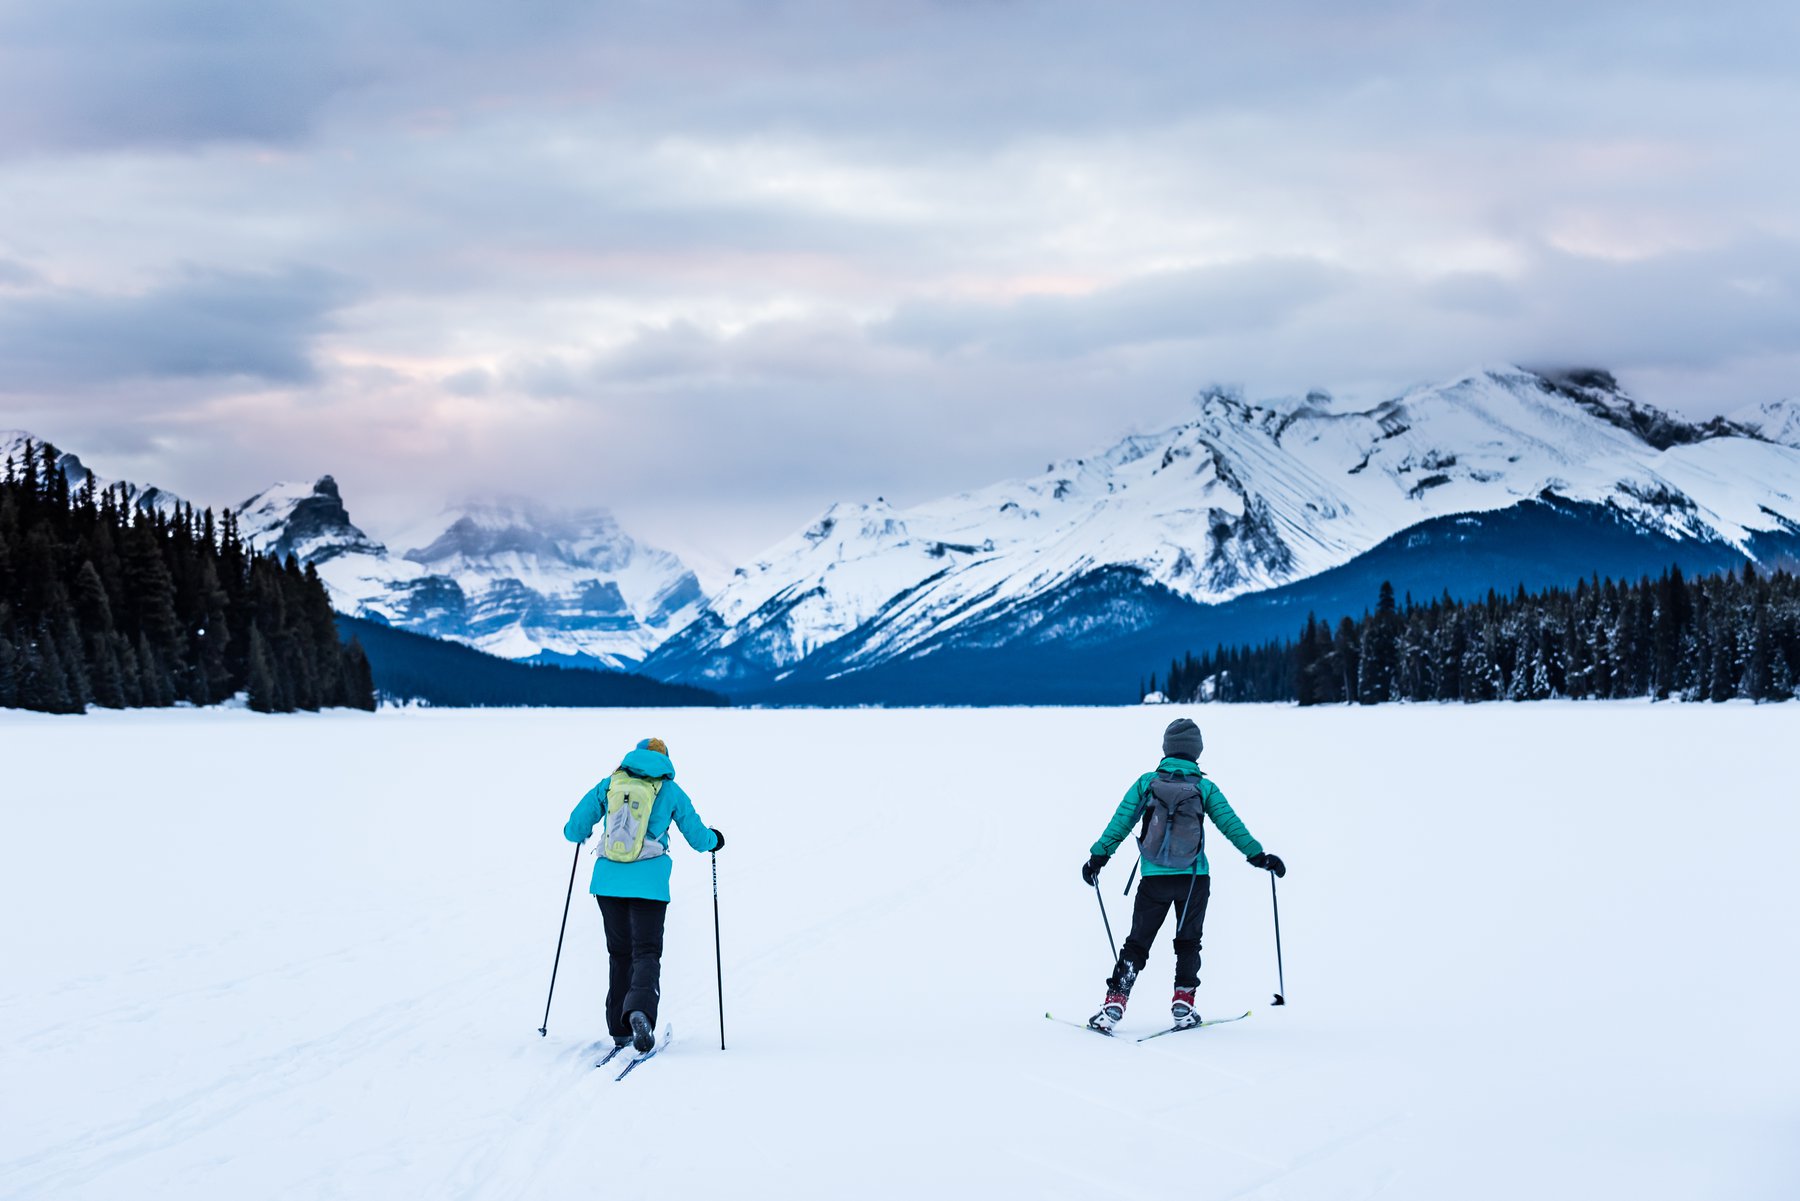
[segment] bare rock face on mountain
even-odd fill
[[[371,539],[351,522],[335,480],[328,474],[311,485],[278,484],[236,506],[241,533],[258,549],[284,559],[290,555],[319,567],[342,555],[385,556],[385,547]]]

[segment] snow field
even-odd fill
[[[242,712],[95,714],[78,720],[0,713],[6,838],[0,846],[0,1196],[26,1198],[617,1197],[1141,1197],[1171,1190],[1191,1198],[1788,1198],[1800,1191],[1800,1045],[1792,1018],[1800,889],[1784,862],[1796,836],[1792,707],[1545,704],[1509,706],[918,711],[394,712],[265,718]],[[1280,890],[1290,1006],[1277,1011],[1268,883],[1215,833],[1200,1007],[1209,1017],[1254,1008],[1250,1021],[1135,1046],[1042,1020],[1092,1012],[1109,962],[1105,932],[1077,869],[1127,784],[1156,761],[1161,726],[1180,711],[1201,721],[1208,769],[1252,831],[1292,867]],[[676,1044],[622,1084],[591,1068],[604,988],[603,940],[592,899],[576,896],[548,1033],[537,1035],[572,849],[559,835],[569,807],[639,736],[661,734],[700,813],[729,836],[719,861],[729,1051],[718,1051],[709,863],[678,840],[662,994]],[[1166,1026],[1171,957],[1166,926],[1125,1021],[1133,1036]],[[1101,878],[1116,937],[1129,925],[1124,851]]]

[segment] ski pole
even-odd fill
[[[1133,882],[1138,872],[1139,867],[1138,863],[1135,862],[1122,895],[1129,896]]]
[[[715,960],[718,988],[719,1020],[722,1051],[726,1049],[723,1019],[722,962],[720,951],[719,916],[716,851],[712,855],[712,879],[715,925]]]
[[[1275,874],[1270,872],[1271,891],[1278,970],[1278,987],[1280,991],[1277,991],[1272,1002],[1273,1006],[1284,1006],[1286,1003],[1284,998],[1285,988],[1279,924],[1279,914]]]
[[[566,924],[573,893],[573,888],[581,850],[581,844],[577,842],[574,851],[568,891],[558,939],[543,1024],[539,1028],[540,1036],[547,1036],[547,1023],[554,991],[554,986],[560,961],[560,954],[566,932]]]
[[[1106,929],[1107,936],[1112,949],[1114,965],[1118,963],[1118,951],[1110,927],[1110,922],[1106,912],[1102,895],[1096,878],[1093,886]]]

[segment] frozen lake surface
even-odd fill
[[[0,841],[0,1195],[11,1198],[1067,1197],[1074,1198],[1791,1198],[1800,1194],[1800,910],[1797,706],[1549,704],[1308,710],[1279,707],[930,711],[394,712],[265,718],[243,712],[100,713],[73,719],[0,712],[5,840]],[[1182,711],[1202,723],[1208,770],[1256,836],[1290,865],[1280,893],[1289,1007],[1277,1010],[1268,882],[1216,835],[1199,1007],[1210,1017],[1254,1008],[1250,1021],[1135,1046],[1042,1020],[1093,1012],[1110,962],[1100,915],[1077,870],[1128,783],[1157,762],[1161,726]],[[576,898],[547,1039],[537,1034],[572,852],[559,830],[571,806],[640,736],[662,735],[700,813],[729,836],[718,858],[729,1048],[718,1050],[709,864],[677,840],[662,995],[676,1043],[622,1084],[588,1067],[602,1030],[603,942],[592,900]],[[1166,1026],[1171,959],[1166,927],[1125,1019],[1133,1035]],[[1128,850],[1101,877],[1116,935],[1129,923]]]

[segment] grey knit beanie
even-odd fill
[[[1180,718],[1169,724],[1163,735],[1162,747],[1164,756],[1197,762],[1203,750],[1203,740],[1201,732],[1196,723],[1186,718]]]

